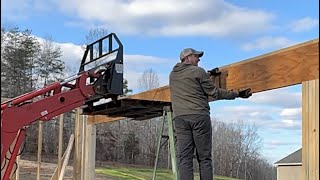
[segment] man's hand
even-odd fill
[[[239,97],[244,98],[248,98],[252,95],[251,88],[247,88],[245,89],[239,89],[238,93],[239,95]]]
[[[210,75],[208,76],[217,76],[221,74],[220,70],[218,69],[220,68],[215,68],[211,70],[209,70],[206,72]]]

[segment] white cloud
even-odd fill
[[[299,120],[285,119],[279,119],[275,121],[276,122],[270,124],[269,128],[271,129],[275,129],[290,130],[299,130],[300,132],[301,128],[301,117]]]
[[[300,108],[285,108],[287,109],[283,109],[280,114],[280,116],[286,117],[299,116],[301,118],[302,116],[301,115],[302,109]]]
[[[140,55],[124,55],[124,59],[129,63],[131,63],[127,65],[139,65],[140,67],[147,64],[147,65],[151,64],[156,65],[164,65],[173,62],[173,60],[164,58],[156,57],[152,56]]]
[[[213,108],[213,112],[212,115],[222,121],[228,123],[232,123],[240,121],[243,121],[250,124],[254,124],[259,127],[265,127],[275,122],[275,120],[273,116],[275,114],[279,114],[280,110],[279,108],[273,107],[269,107],[266,111],[265,107],[258,106],[242,105],[235,106],[237,105],[231,106],[230,104],[229,106],[217,107]]]
[[[254,124],[262,129],[276,130],[274,129],[286,129],[301,130],[301,93],[291,92],[288,91],[288,87],[284,89],[279,89],[257,93],[245,101],[248,104],[244,105],[234,105],[239,103],[235,102],[231,105],[212,107],[213,111],[212,115],[224,122],[230,123],[240,121],[246,122],[250,124]],[[239,101],[244,102],[243,100],[239,99],[234,101]]]
[[[276,49],[280,48],[284,48],[292,45],[296,43],[292,41],[285,37],[276,37],[268,36],[266,37],[262,37],[252,42],[249,42],[242,45],[241,48],[242,49],[246,51],[257,50]]]
[[[125,67],[124,78],[128,80],[128,85],[130,89],[134,89],[133,90],[132,94],[135,94],[141,92],[141,91],[139,88],[139,83],[138,81],[141,76],[142,76],[143,72],[144,71],[138,71],[130,70],[130,68],[126,69]],[[168,74],[162,72],[156,71],[153,67],[152,69],[157,73],[159,80],[159,85],[160,87],[165,86],[169,84],[169,78]],[[145,70],[147,70],[146,68]]]
[[[7,19],[12,20],[26,19],[35,14],[47,11],[54,5],[51,0],[44,1],[42,0],[27,0],[29,1],[23,0],[1,0],[1,5],[2,3],[1,10],[1,16]]]
[[[70,2],[71,6],[63,1],[59,5],[68,13],[76,14],[80,19],[90,21],[96,21],[100,24],[104,24],[107,27],[123,33],[140,33],[152,35],[164,35],[168,36],[187,35],[201,35],[218,37],[225,36],[230,36],[248,34],[267,30],[270,26],[273,15],[263,11],[253,10],[237,7],[229,3],[219,0],[211,0],[201,1],[191,0],[187,1],[179,0],[171,1],[173,0],[154,1],[146,0],[124,1],[110,1],[107,3],[101,0],[96,0],[85,6],[87,1],[74,3]],[[105,10],[108,9],[110,16],[106,15]]]
[[[282,146],[295,145],[299,143],[295,142],[289,142],[281,140],[273,140],[265,142],[266,145],[270,147],[271,145],[271,148],[274,148],[274,146]]]
[[[301,127],[301,123],[300,125],[301,122],[289,119],[283,119],[285,120],[281,120],[282,124],[286,127]]]
[[[71,43],[61,43],[57,44],[61,47],[63,53],[62,54],[62,59],[71,70],[78,72],[82,58],[83,57],[84,51],[81,47],[82,46],[75,45]]]
[[[255,104],[268,105],[272,105],[285,108],[296,108],[301,106],[302,96],[301,92],[289,92],[288,89],[284,88],[280,88],[282,89],[277,89],[253,94],[253,96],[247,100]]]
[[[261,10],[251,9],[234,5],[228,2],[221,0],[204,0],[200,1],[194,0],[164,0],[160,1],[152,0],[133,0],[129,1],[119,0],[94,0],[88,1],[84,0],[52,1],[49,0],[46,7],[50,7],[50,10],[56,13],[62,12],[73,18],[68,22],[63,23],[71,25],[91,26],[93,25],[106,28],[121,33],[133,34],[150,35],[179,36],[192,35],[218,37],[230,37],[246,35],[250,35],[267,31],[273,27],[271,23],[274,18],[274,14]],[[43,5],[42,1],[38,0],[25,1],[17,0],[10,1],[6,0],[5,4],[9,7],[6,11],[6,17],[9,18],[19,14],[27,16],[39,12],[39,9],[43,9]]]
[[[26,13],[24,10],[31,6],[28,2],[29,1],[21,0],[16,0],[13,2],[9,0],[1,0],[1,6],[2,4],[1,11],[2,11],[1,15],[1,17],[3,13],[4,14],[6,18],[11,19],[9,20],[14,20],[24,18],[26,18]],[[5,7],[7,8],[2,8]],[[17,5],[18,4],[20,5]]]
[[[79,69],[84,52],[84,48],[78,45],[76,45],[72,43],[64,43],[52,42],[53,45],[61,48],[62,52],[61,60],[65,62],[66,67],[68,70],[69,75],[73,75],[77,73]],[[44,41],[44,39],[40,37],[34,37],[41,43],[45,42]]]
[[[299,19],[291,23],[290,28],[291,28],[293,32],[299,32],[308,31],[318,26],[319,26],[319,20],[317,19],[312,18],[308,17],[304,17],[306,18]]]
[[[266,107],[258,106],[254,104],[244,106],[230,106],[230,105],[225,108],[219,108],[221,107],[216,108],[213,111],[212,115],[216,118],[226,123],[232,123],[242,121],[249,124],[253,124],[260,129],[269,130],[269,131],[274,130],[301,130],[301,116],[297,115],[293,116],[289,119],[286,117],[282,117],[280,113],[282,112],[281,108],[272,106]]]
[[[135,94],[138,90],[138,80],[146,69],[153,69],[153,71],[157,73],[159,78],[159,82],[160,86],[163,86],[168,84],[168,73],[176,62],[177,61],[169,59],[151,56],[139,55],[125,55],[124,58],[124,76],[128,81],[129,88],[133,89]]]

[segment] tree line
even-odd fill
[[[17,27],[9,28],[1,26],[1,97],[12,98],[31,91],[55,81],[60,81],[66,77],[68,67],[65,64],[61,59],[63,50],[58,46],[53,43],[53,39],[49,36],[41,41],[33,36],[31,30],[22,30]],[[250,125],[243,122],[228,124],[213,118],[213,147],[212,151],[214,163],[214,168],[215,174],[244,179],[258,179],[265,180],[275,179],[275,169],[261,154],[262,140],[257,133],[257,129],[254,125]],[[143,121],[124,120],[96,125],[96,162],[102,162],[109,161],[114,162],[147,166],[153,166],[155,162],[157,146],[162,118],[161,117]],[[59,122],[57,116],[53,120],[43,123],[43,156],[52,157],[57,156],[58,152],[58,134]],[[22,156],[27,155],[32,155],[36,156],[37,150],[38,128],[38,123],[36,122],[29,126],[25,140],[25,147]],[[138,80],[139,85],[141,92],[159,87],[159,81],[157,73],[151,69],[147,69]],[[74,119],[75,113],[72,111],[64,114],[64,121],[63,125],[64,133],[64,148],[66,148],[69,137],[74,132]],[[165,168],[170,168],[170,160],[169,156],[168,143],[163,143],[159,157],[158,166]],[[94,29],[90,30],[84,41],[87,44],[105,35],[109,32],[104,29]],[[124,90],[125,94],[132,92],[125,79],[124,86]],[[196,163],[194,169],[198,170]]]

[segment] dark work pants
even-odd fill
[[[193,159],[194,149],[196,149],[197,160],[199,164],[200,174],[200,180],[213,180],[213,176],[212,153],[212,128],[211,123],[210,116],[206,115],[200,115],[194,114],[192,115],[187,115],[179,116],[174,118],[175,127],[175,131],[177,139],[177,151],[178,167],[180,180],[194,180],[193,169]]]

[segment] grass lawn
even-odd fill
[[[115,180],[151,180],[152,178],[153,173],[153,169],[141,168],[135,168],[127,167],[129,168],[120,167],[118,168],[96,168],[96,173],[102,174]],[[165,180],[172,179],[172,171],[167,169],[157,169],[156,178],[158,180]],[[213,180],[237,180],[237,179],[226,177],[219,176],[215,176]],[[199,180],[200,178],[198,172],[197,174],[196,172],[194,180]]]

